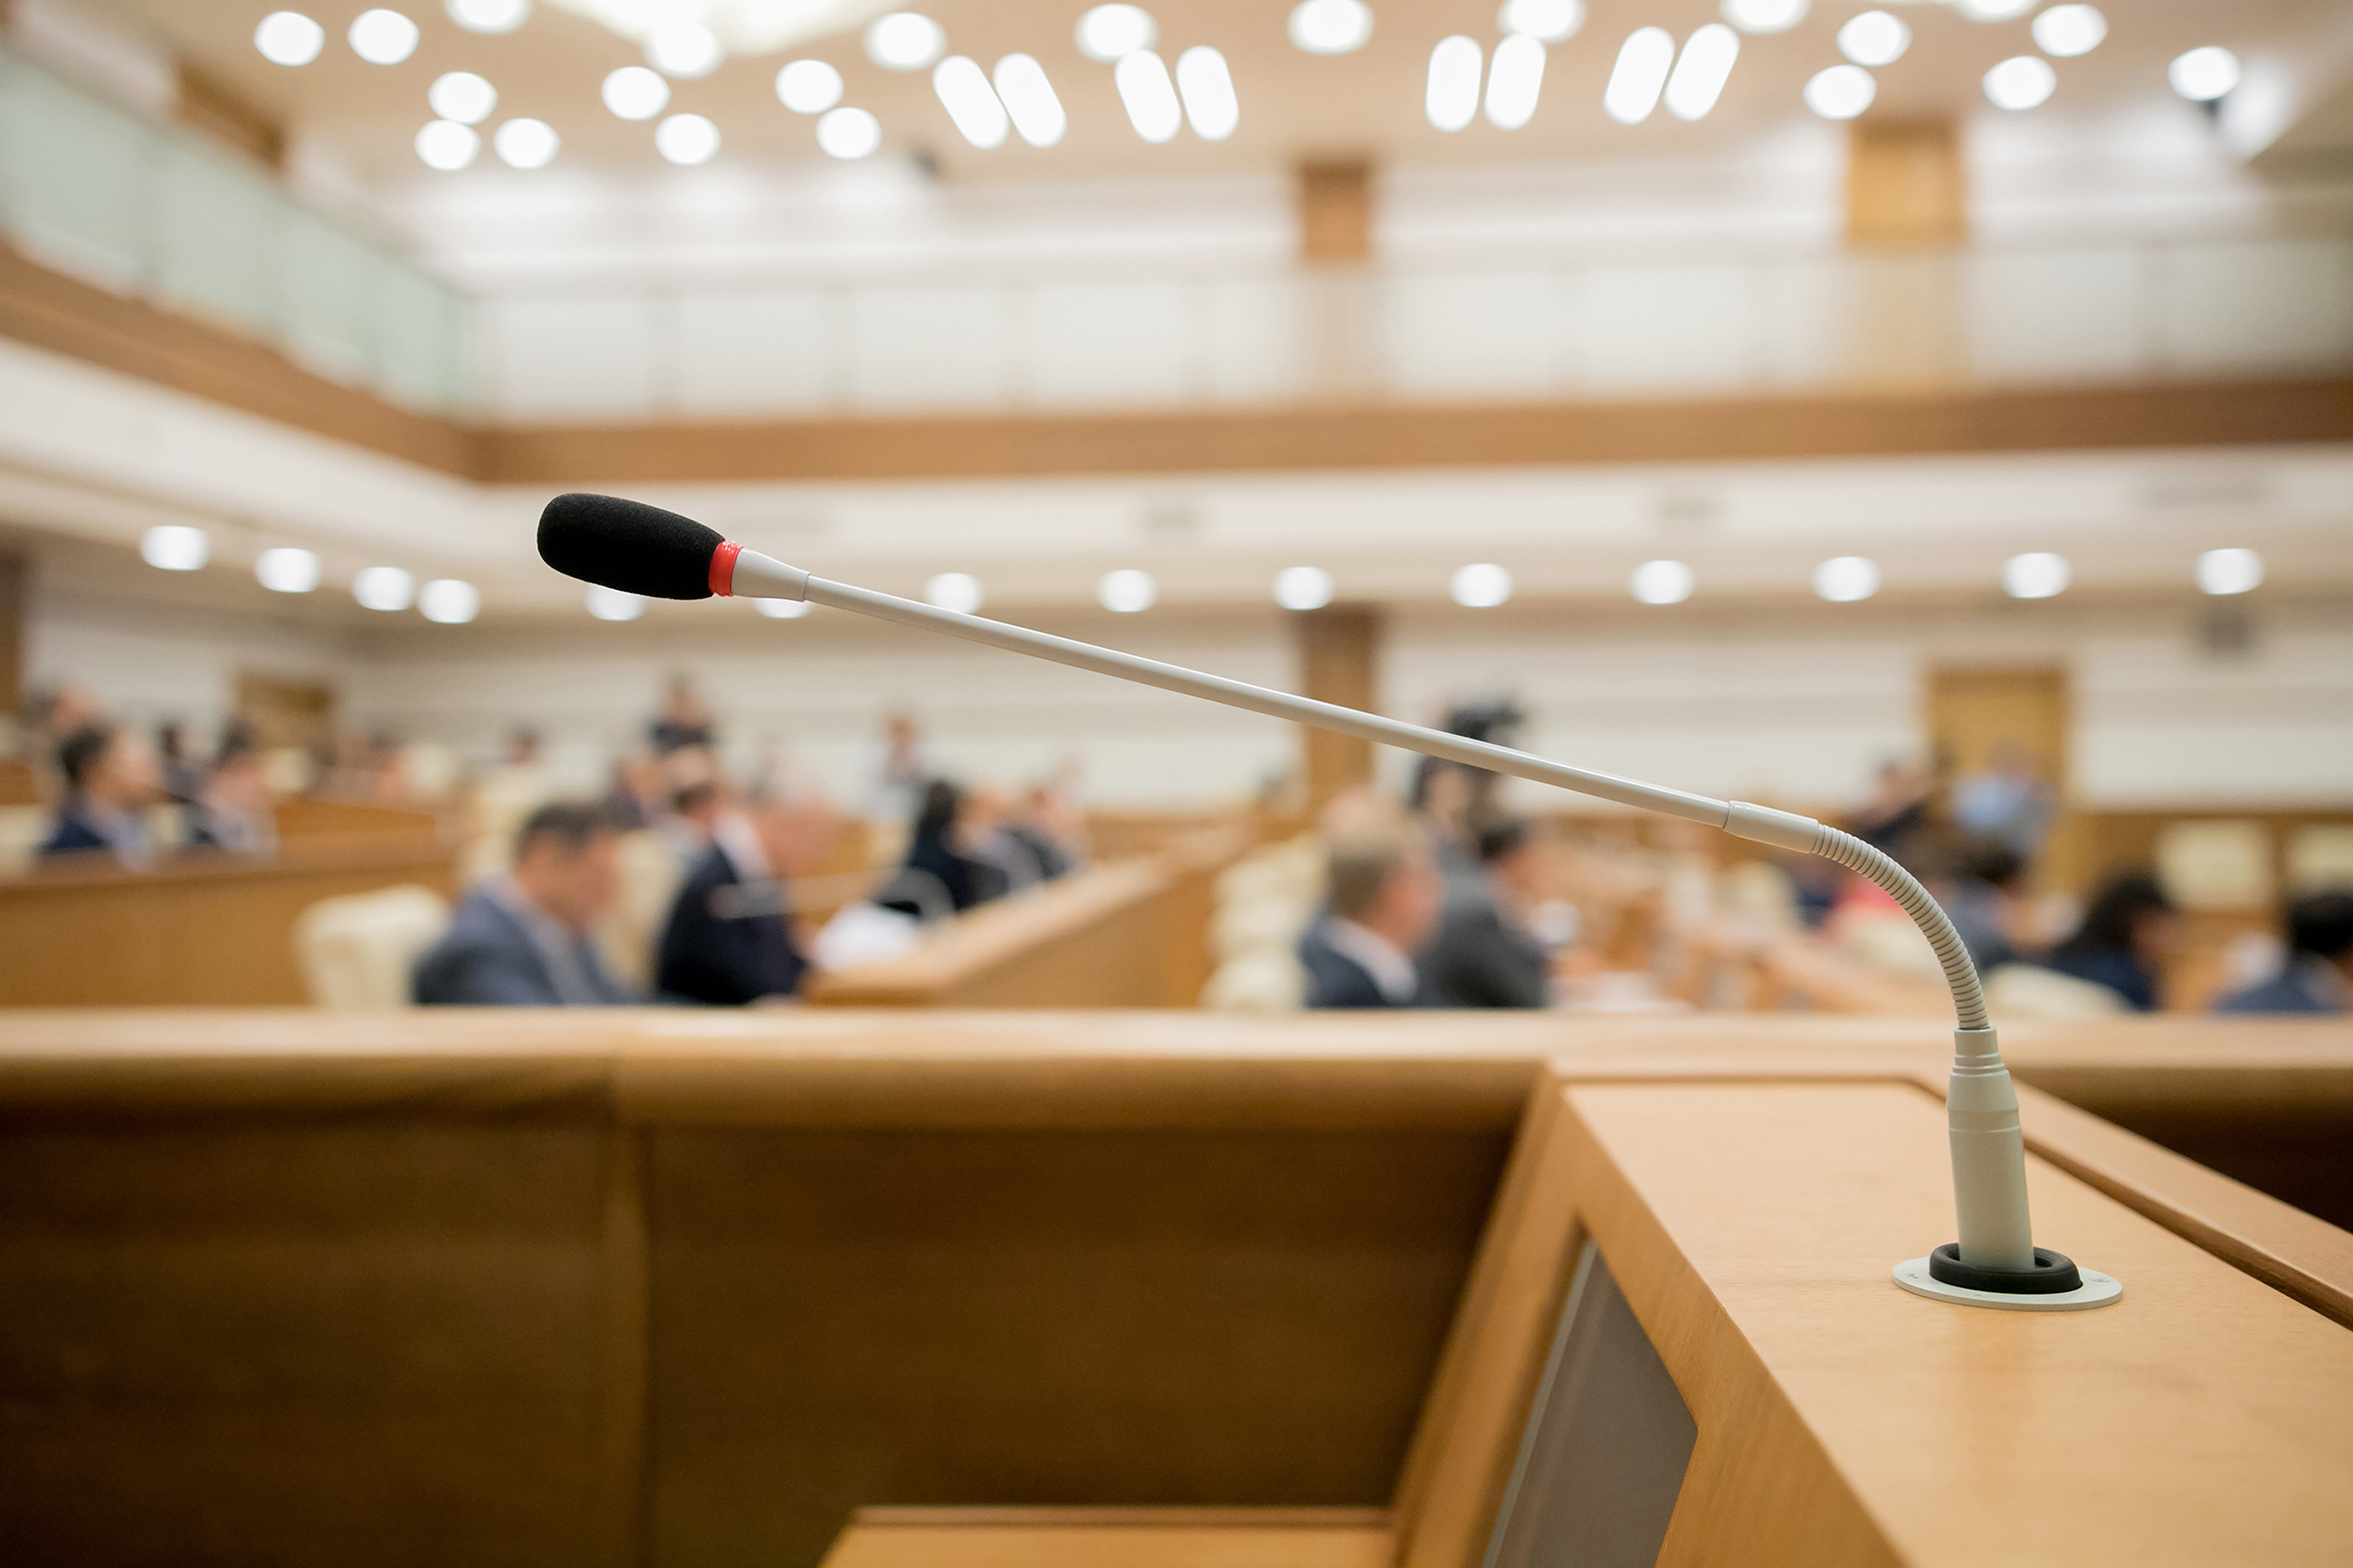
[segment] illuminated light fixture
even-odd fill
[[[781,619],[796,619],[806,616],[813,606],[807,601],[767,598],[754,598],[751,602],[755,609],[765,617]]]
[[[1484,112],[1489,122],[1501,130],[1515,130],[1525,126],[1533,116],[1539,100],[1546,54],[1546,45],[1532,35],[1521,33],[1506,37],[1497,45],[1488,74]]]
[[[711,74],[724,60],[724,50],[716,33],[702,24],[690,20],[674,20],[657,26],[646,39],[645,50],[649,62],[664,75],[676,79],[698,79]]]
[[[1474,563],[1461,566],[1452,575],[1450,584],[1450,595],[1455,604],[1469,608],[1485,608],[1500,606],[1511,598],[1514,584],[1508,569],[1495,563]]]
[[[1825,68],[1810,79],[1801,92],[1807,107],[1822,118],[1837,121],[1851,120],[1867,110],[1875,97],[1876,81],[1868,71],[1858,66],[1843,64]]]
[[[480,152],[480,137],[471,127],[446,120],[430,121],[417,134],[414,144],[417,156],[429,167],[440,172],[455,172],[471,164]]]
[[[2105,39],[2108,28],[2105,16],[2096,7],[2086,4],[2064,4],[2050,7],[2035,16],[2030,29],[2036,46],[2047,54],[2058,58],[2076,58],[2090,52]]]
[[[1982,79],[1984,94],[1994,106],[2006,110],[2021,111],[2038,107],[2051,97],[2056,87],[2056,74],[2050,63],[2038,56],[2018,56],[2003,61],[1988,70]]]
[[[720,148],[720,132],[713,122],[700,114],[681,113],[667,117],[657,126],[655,139],[657,151],[667,162],[682,166],[699,165],[709,161]]]
[[[1106,574],[1099,582],[1096,597],[1104,609],[1116,613],[1132,614],[1148,610],[1156,600],[1156,583],[1148,573],[1135,569],[1120,569]]]
[[[874,63],[888,69],[909,71],[923,68],[940,58],[944,48],[944,31],[935,20],[915,12],[896,12],[877,18],[867,29],[863,39],[867,54]]]
[[[2211,45],[2190,50],[2172,60],[2168,70],[2168,82],[2179,95],[2192,101],[2208,102],[2222,98],[2238,85],[2242,72],[2240,60],[2231,50]]]
[[[1813,591],[1822,600],[1834,603],[1850,603],[1868,599],[1877,593],[1881,584],[1881,572],[1875,563],[1868,558],[1850,555],[1828,559],[1816,567],[1812,579]]]
[[[1305,611],[1323,607],[1330,603],[1334,595],[1334,580],[1327,571],[1314,566],[1293,566],[1281,571],[1273,580],[1272,592],[1277,605],[1288,610]]]
[[[1067,130],[1067,116],[1041,65],[1031,56],[1016,52],[999,59],[991,79],[997,96],[1023,141],[1033,147],[1050,147],[1059,143]]]
[[[478,124],[494,110],[498,97],[495,88],[485,79],[471,72],[453,71],[438,78],[427,90],[428,104],[438,118],[469,125]]]
[[[1175,137],[1182,118],[1179,103],[1168,72],[1160,57],[1149,50],[1139,50],[1123,57],[1114,67],[1114,83],[1135,132],[1148,142],[1164,143]]]
[[[352,24],[347,36],[353,50],[367,63],[388,66],[403,62],[414,52],[421,36],[417,24],[401,13],[379,7],[363,12]]]
[[[964,614],[974,614],[984,602],[983,586],[976,577],[962,573],[943,573],[927,579],[923,588],[923,600],[934,607]]]
[[[2201,591],[2211,595],[2230,595],[2246,593],[2260,585],[2265,576],[2263,557],[2253,549],[2227,548],[2205,552],[2197,558],[2194,578]]]
[[[2012,19],[2031,9],[2038,0],[1957,0],[1957,8],[1964,17],[1979,22],[1996,22]]]
[[[1430,123],[1440,132],[1452,132],[1464,129],[1477,113],[1484,54],[1477,41],[1464,35],[1455,35],[1440,40],[1430,54],[1424,106]]]
[[[1912,37],[1909,26],[1887,11],[1874,10],[1858,14],[1840,27],[1836,38],[1839,49],[1851,62],[1868,68],[1881,68],[1894,63],[1907,51]]]
[[[1636,600],[1646,605],[1662,605],[1683,602],[1692,595],[1695,581],[1694,571],[1684,563],[1669,560],[1646,562],[1636,568],[1630,581],[1630,593]]]
[[[1605,90],[1603,106],[1608,116],[1620,124],[1632,125],[1646,120],[1657,104],[1676,52],[1672,36],[1662,27],[1645,26],[1631,34],[1621,47]]]
[[[256,560],[255,575],[259,584],[269,591],[289,594],[307,594],[316,589],[321,576],[319,557],[309,550],[293,547],[280,547],[263,551]]]
[[[318,22],[302,14],[280,10],[265,16],[256,28],[253,40],[259,52],[272,63],[288,67],[298,67],[309,64],[317,58],[324,45],[325,30]]]
[[[1498,11],[1498,28],[1507,35],[1526,35],[1547,44],[1560,43],[1574,36],[1582,26],[1586,13],[1584,0],[1504,0]]]
[[[1189,124],[1201,140],[1215,142],[1228,139],[1239,126],[1239,104],[1226,61],[1219,50],[1205,46],[1194,46],[1179,56],[1175,74]]]
[[[446,10],[452,21],[468,31],[487,34],[501,34],[515,30],[529,16],[531,0],[447,0]]]
[[[932,75],[934,91],[962,136],[973,146],[990,151],[1002,144],[1009,129],[1009,118],[979,65],[969,58],[959,55],[941,59]]]
[[[670,99],[670,86],[659,73],[641,65],[618,68],[605,78],[600,89],[602,101],[612,113],[625,121],[640,121],[653,118],[668,106]]]
[[[1149,14],[1134,5],[1108,4],[1095,6],[1082,15],[1074,34],[1078,48],[1087,58],[1100,63],[1112,63],[1133,52],[1152,47],[1157,39],[1156,23]]]
[[[435,579],[424,584],[417,593],[417,609],[425,618],[437,624],[458,625],[472,622],[479,614],[480,604],[480,591],[470,583],[456,579]]]
[[[2063,593],[2072,582],[2072,568],[2064,557],[2052,552],[2025,552],[2007,559],[2002,568],[2002,581],[2005,591],[2011,598],[2038,599],[2052,597]]]
[[[591,584],[585,591],[585,605],[590,615],[600,621],[619,623],[632,621],[641,616],[646,607],[646,598],[635,594],[597,584]]]
[[[382,612],[396,612],[407,609],[415,597],[415,581],[409,573],[397,567],[375,566],[364,569],[355,575],[353,584],[353,598],[363,608]]]
[[[864,158],[876,151],[881,143],[881,128],[875,116],[861,108],[841,106],[823,114],[817,123],[816,135],[820,149],[834,158],[847,161]]]
[[[1810,0],[1721,0],[1720,12],[1724,20],[1741,31],[1757,35],[1773,34],[1786,30],[1803,19],[1808,13]]]
[[[775,88],[780,102],[793,113],[819,114],[839,104],[844,91],[843,79],[838,69],[827,62],[812,58],[792,61],[778,70]]]
[[[1364,45],[1373,29],[1374,16],[1365,0],[1302,0],[1290,13],[1286,30],[1293,44],[1308,53],[1332,55],[1352,52]]]
[[[519,118],[503,122],[493,135],[492,145],[501,160],[513,168],[529,171],[543,168],[553,161],[560,148],[560,138],[552,127],[534,118]]]
[[[1695,30],[1685,42],[1663,93],[1664,105],[1676,119],[1694,122],[1708,114],[1717,102],[1739,53],[1738,34],[1722,23],[1710,23]]]
[[[202,529],[185,525],[156,525],[142,533],[140,549],[142,560],[151,566],[168,571],[195,571],[206,565],[209,556],[208,538]]]

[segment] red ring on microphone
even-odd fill
[[[713,595],[719,596],[732,596],[732,583],[737,559],[743,548],[742,544],[732,542],[723,542],[713,552],[710,567],[709,586]]]

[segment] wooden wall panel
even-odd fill
[[[1380,610],[1367,605],[1335,605],[1292,616],[1298,656],[1300,692],[1310,699],[1365,711],[1376,711],[1382,626]],[[1300,725],[1299,730],[1311,813],[1337,796],[1374,781],[1374,745],[1365,739]]]
[[[1860,119],[1849,121],[1846,193],[1847,238],[1855,246],[1950,246],[1967,238],[1968,188],[1957,128],[1951,118],[1920,121]]]

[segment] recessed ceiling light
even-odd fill
[[[1513,580],[1507,569],[1495,563],[1474,563],[1462,566],[1453,574],[1450,585],[1450,595],[1457,605],[1475,608],[1495,607],[1508,602],[1513,593]]]
[[[352,24],[347,36],[353,51],[368,63],[389,66],[404,62],[414,51],[421,36],[417,24],[401,13],[376,7],[364,12]]]
[[[2048,54],[2059,58],[2075,58],[2090,52],[2103,41],[2108,29],[2104,15],[2095,7],[2088,4],[2067,4],[2051,6],[2035,16],[2030,30],[2037,47]]]
[[[844,160],[862,159],[875,152],[881,144],[881,129],[876,117],[863,108],[839,107],[823,114],[817,123],[816,135],[820,149],[834,158]]]
[[[923,599],[934,607],[964,614],[972,614],[979,608],[984,601],[982,585],[977,578],[964,573],[944,573],[929,578],[923,586]]]
[[[1585,20],[1585,0],[1504,0],[1498,14],[1498,27],[1506,34],[1525,34],[1548,44],[1560,43],[1576,35]]]
[[[494,110],[498,94],[488,79],[471,72],[451,71],[438,78],[427,90],[428,104],[438,118],[470,125],[478,124]]]
[[[598,620],[616,623],[633,621],[643,615],[647,601],[640,595],[598,584],[591,584],[585,591],[585,605],[589,614]]]
[[[1239,104],[1226,61],[1219,50],[1205,46],[1194,46],[1179,56],[1175,72],[1188,123],[1202,140],[1216,142],[1229,138],[1239,124]]]
[[[1975,21],[1992,22],[2010,20],[2031,9],[2038,0],[1956,0],[1957,9],[1962,16]]]
[[[1753,34],[1770,34],[1786,30],[1803,19],[1809,9],[1808,0],[1722,0],[1720,12],[1725,20],[1742,31]]]
[[[1135,569],[1120,569],[1106,574],[1098,584],[1097,600],[1106,610],[1125,614],[1139,613],[1151,607],[1156,599],[1156,584],[1148,573]]]
[[[307,594],[316,589],[320,579],[320,558],[309,550],[293,547],[280,547],[263,551],[256,560],[256,577],[260,585],[270,591],[290,594]]]
[[[1488,73],[1484,112],[1490,123],[1502,130],[1515,130],[1526,125],[1538,105],[1547,49],[1544,43],[1531,34],[1514,33],[1498,42]]]
[[[1621,47],[1605,90],[1603,104],[1606,113],[1619,123],[1631,125],[1646,120],[1656,105],[1673,59],[1674,47],[1672,36],[1659,26],[1645,26],[1630,35]]]
[[[289,67],[299,67],[313,61],[323,47],[325,30],[318,22],[304,15],[286,10],[267,15],[257,26],[253,39],[258,51],[273,63]]]
[[[1695,30],[1686,40],[1663,92],[1663,101],[1670,113],[1687,122],[1704,118],[1716,105],[1739,53],[1738,34],[1724,24],[1712,22]]]
[[[1009,130],[1009,117],[980,67],[971,58],[956,54],[941,60],[931,74],[935,94],[966,142],[984,151],[1001,146]]]
[[[510,32],[520,26],[528,16],[531,9],[530,0],[445,0],[448,16],[461,28],[477,33],[496,34]]]
[[[1912,38],[1909,26],[1887,11],[1874,10],[1858,14],[1841,26],[1835,38],[1841,53],[1857,65],[1876,68],[1892,64],[1905,54]]]
[[[1815,568],[1812,580],[1814,591],[1820,599],[1835,603],[1857,602],[1873,596],[1878,590],[1881,581],[1881,571],[1873,561],[1862,556],[1840,556],[1824,561]]]
[[[1801,94],[1808,108],[1827,120],[1850,120],[1866,110],[1875,96],[1876,81],[1864,68],[1852,65],[1841,65],[1824,68],[1808,80]]]
[[[517,169],[533,170],[543,168],[552,162],[560,148],[560,138],[551,126],[534,118],[518,118],[501,124],[493,138],[493,148],[501,161]]]
[[[2260,554],[2250,548],[2228,548],[2207,551],[2198,557],[2195,571],[2196,583],[2204,593],[2215,595],[2230,595],[2250,592],[2264,580],[2264,563]]]
[[[2238,58],[2227,48],[2211,46],[2189,50],[2171,62],[2167,75],[2175,91],[2187,100],[2203,102],[2220,99],[2233,89],[2241,80],[2242,69]]]
[[[943,54],[945,43],[944,32],[935,20],[915,12],[897,12],[881,16],[869,26],[864,39],[867,53],[873,63],[893,70],[916,70],[930,65]]]
[[[1368,39],[1374,22],[1373,13],[1363,0],[1303,0],[1290,13],[1287,34],[1297,47],[1322,56],[1356,51]]]
[[[141,540],[141,558],[152,566],[166,571],[193,571],[204,567],[209,556],[208,538],[202,529],[185,525],[158,525],[146,530]]]
[[[1181,121],[1181,110],[1169,74],[1159,56],[1149,50],[1138,50],[1121,58],[1114,68],[1114,84],[1135,131],[1145,141],[1163,144],[1174,138]]]
[[[717,126],[705,117],[689,112],[668,116],[656,127],[656,149],[666,161],[678,165],[697,165],[708,162],[719,150],[721,140]]]
[[[1695,583],[1694,574],[1687,564],[1677,561],[1661,560],[1641,563],[1631,575],[1630,585],[1632,597],[1645,605],[1662,605],[1683,602],[1691,595]]]
[[[2038,56],[2020,56],[2002,61],[1986,72],[1982,79],[1986,97],[1997,108],[2012,111],[2031,110],[2047,101],[2055,89],[2056,74],[2050,63]]]
[[[1075,34],[1078,47],[1088,58],[1108,64],[1137,50],[1153,47],[1157,39],[1156,23],[1149,14],[1134,5],[1110,4],[1094,6],[1081,16]]]
[[[1332,576],[1324,569],[1313,566],[1293,566],[1282,571],[1274,578],[1272,589],[1274,600],[1282,608],[1298,611],[1317,609],[1328,605],[1333,598],[1335,587]]]
[[[395,612],[406,609],[413,601],[415,591],[414,580],[409,573],[397,567],[376,566],[364,569],[355,575],[353,585],[353,597],[361,606],[374,611]]]
[[[1000,58],[992,74],[992,83],[1017,132],[1029,145],[1043,148],[1058,144],[1067,130],[1067,116],[1041,65],[1030,55],[1017,53]]]
[[[800,618],[807,614],[813,606],[807,601],[767,598],[754,598],[750,602],[761,615],[769,618],[788,619]]]
[[[1455,35],[1443,39],[1434,47],[1430,60],[1424,109],[1431,124],[1443,132],[1460,132],[1476,116],[1484,57],[1479,42],[1464,35]]]
[[[639,121],[650,119],[666,108],[670,99],[670,85],[657,72],[644,66],[629,66],[615,69],[605,78],[601,89],[601,100],[612,113],[627,121]]]
[[[468,582],[455,579],[437,579],[425,583],[417,594],[417,607],[423,617],[438,624],[453,625],[469,623],[477,617],[481,598],[477,588]]]
[[[2066,590],[2072,579],[2072,568],[2064,557],[2052,552],[2030,552],[2015,555],[2005,562],[2002,572],[2003,587],[2010,596],[2022,599],[2038,599],[2054,596]]]
[[[414,145],[418,157],[429,167],[441,172],[453,172],[469,166],[479,153],[480,143],[480,134],[470,127],[448,120],[430,121],[416,135]]]
[[[820,59],[800,59],[789,63],[780,69],[776,79],[776,90],[780,102],[790,110],[803,114],[818,114],[839,104],[845,88],[838,68]]]
[[[677,79],[698,79],[711,74],[724,60],[724,50],[716,34],[705,25],[691,20],[674,20],[657,26],[644,45],[649,62],[663,74]]]

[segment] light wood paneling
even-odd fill
[[[1369,605],[1340,605],[1292,616],[1298,658],[1300,692],[1310,699],[1364,711],[1376,711],[1382,632],[1381,612]],[[1310,812],[1317,811],[1338,795],[1373,783],[1373,743],[1361,738],[1300,725],[1299,730]]]
[[[1950,118],[1919,121],[1858,119],[1848,122],[1846,197],[1847,239],[1852,246],[1921,247],[1955,244],[1967,237],[1968,183],[1957,127]]]
[[[1363,263],[1371,257],[1373,225],[1373,169],[1367,159],[1306,161],[1298,166],[1296,192],[1300,259],[1312,265]]]
[[[13,718],[17,713],[24,696],[26,632],[30,579],[29,563],[22,553],[0,550],[0,714]]]

